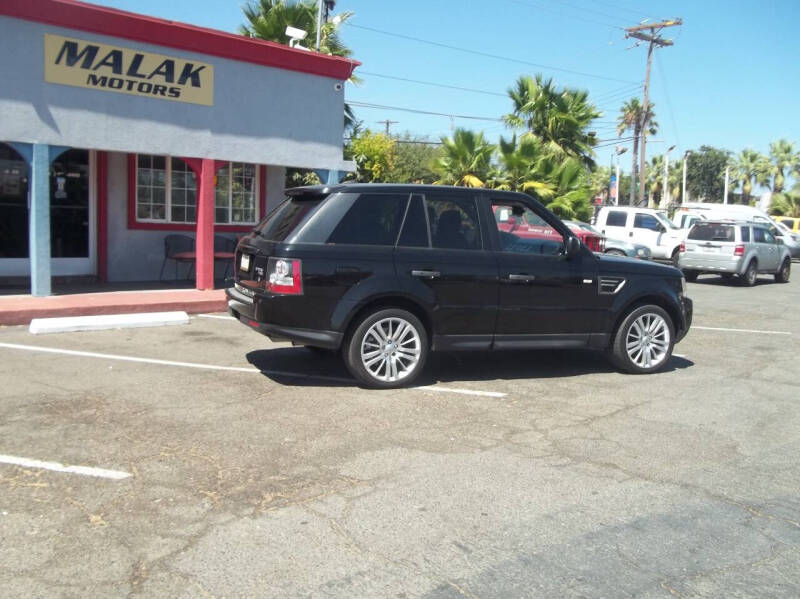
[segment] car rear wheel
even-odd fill
[[[417,378],[423,369],[429,349],[427,335],[425,328],[417,317],[411,313],[401,309],[391,308],[376,311],[366,315],[355,327],[344,347],[344,357],[347,366],[353,376],[367,386],[377,388],[395,388],[407,385]]]
[[[757,263],[755,260],[751,260],[746,269],[744,273],[741,277],[742,284],[751,287],[755,285],[757,280]]]
[[[646,374],[658,371],[668,362],[673,350],[675,334],[672,320],[665,310],[656,305],[644,305],[633,310],[626,316],[617,330],[612,348],[612,358],[620,369],[633,374]]]
[[[785,258],[779,269],[775,275],[775,281],[779,283],[788,283],[790,278],[791,264],[790,258]]]
[[[605,252],[607,255],[624,257],[627,255],[623,251],[615,249],[610,249],[612,250],[608,250]]]

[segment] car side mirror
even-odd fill
[[[658,226],[658,232],[663,233],[667,232],[666,231],[666,227],[664,225],[660,224]]]
[[[567,238],[565,252],[567,257],[570,258],[576,255],[580,252],[581,244],[580,240],[576,237],[571,235]]]

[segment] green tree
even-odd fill
[[[511,140],[507,141],[501,136],[499,141],[498,152],[498,168],[493,169],[490,175],[488,183],[493,188],[505,190],[526,192],[532,190],[543,192],[550,189],[549,183],[545,179],[541,170],[542,161],[547,157],[543,143],[539,138],[532,136],[523,136],[520,140],[514,135]]]
[[[780,139],[770,144],[769,156],[771,161],[771,172],[773,179],[772,191],[779,194],[783,191],[786,181],[786,175],[795,170],[800,166],[800,157],[797,153],[792,142],[790,142],[785,139]]]
[[[597,141],[595,133],[588,131],[592,121],[603,115],[588,100],[587,91],[568,88],[557,89],[550,78],[545,80],[540,73],[534,77],[524,76],[517,80],[515,87],[507,90],[512,103],[512,112],[503,117],[506,124],[515,129],[525,129],[527,133],[537,136],[543,141],[548,152],[555,154],[578,158],[585,166],[594,166],[593,149]]]
[[[606,197],[611,184],[611,177],[614,173],[611,167],[605,166],[596,166],[590,173],[589,182],[591,199],[592,198],[600,196]]]
[[[394,157],[387,181],[398,183],[418,183],[431,184],[437,179],[437,175],[431,168],[431,163],[440,155],[441,151],[437,145],[430,143],[427,138],[420,138],[407,134],[394,138]]]
[[[646,193],[648,197],[648,206],[655,207],[661,204],[661,201],[664,194],[664,156],[660,154],[652,156],[650,162],[650,166],[646,171]]]
[[[354,179],[358,182],[385,182],[389,180],[389,176],[393,169],[394,161],[395,141],[381,133],[374,133],[367,129],[359,136],[351,139],[350,148],[352,159],[356,162],[357,170]]]
[[[468,187],[482,187],[487,179],[494,147],[485,140],[481,131],[477,133],[460,128],[455,130],[452,138],[442,137],[442,154],[433,160],[431,168],[440,177],[434,184],[452,185]]]
[[[578,159],[570,158],[559,161],[550,158],[543,166],[546,170],[551,190],[546,195],[542,194],[537,189],[536,193],[542,196],[547,208],[563,219],[575,219],[583,221],[587,221],[591,218],[593,211],[591,204],[591,192],[589,182],[589,176],[584,166]]]
[[[620,137],[627,131],[633,131],[632,172],[632,178],[636,180],[638,173],[638,153],[639,143],[642,127],[642,122],[643,104],[636,98],[632,98],[624,103],[617,118],[617,130]],[[658,130],[658,124],[655,119],[652,102],[648,102],[648,108],[646,118],[646,124],[647,130],[650,135],[655,135]],[[635,204],[635,196],[636,190],[631,188],[629,197],[631,206]]]
[[[754,182],[762,181],[764,177],[763,169],[765,165],[764,156],[757,152],[751,149],[743,149],[732,161],[733,168],[731,175],[741,186],[743,203],[749,205]]]
[[[787,216],[796,218],[800,218],[800,184],[797,184],[790,192],[786,193],[781,192],[773,194],[770,207],[770,214],[774,215]]]
[[[726,166],[728,166],[731,154],[728,150],[721,149],[703,145],[697,150],[692,150],[687,162],[687,191],[690,196],[699,200],[710,202],[722,202],[724,193],[724,179]]]

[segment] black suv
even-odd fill
[[[422,372],[429,351],[549,348],[591,348],[608,351],[619,368],[632,373],[650,373],[667,364],[674,344],[684,337],[691,324],[692,307],[681,272],[673,266],[593,254],[557,217],[528,195],[494,190],[415,185],[341,184],[290,189],[286,200],[241,241],[236,249],[234,286],[226,289],[230,313],[248,326],[276,340],[341,352],[352,375],[368,386],[387,388],[409,384]]]

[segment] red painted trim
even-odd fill
[[[108,234],[108,154],[103,151],[98,151],[96,155],[97,181],[97,276],[101,282],[107,282]]]
[[[128,154],[128,230],[174,231],[196,231],[196,223],[162,223],[138,222],[136,218],[136,154]],[[254,224],[239,225],[219,224],[214,226],[216,232],[239,233],[246,233],[251,231]],[[181,157],[195,173],[199,188],[199,183],[202,159]],[[262,201],[260,219],[264,214],[264,206]]]
[[[28,20],[66,28],[79,30],[205,54],[259,65],[296,71],[343,80],[348,79],[360,62],[313,52],[293,49],[283,45],[229,33],[72,0],[1,0],[0,5],[0,15]]]

